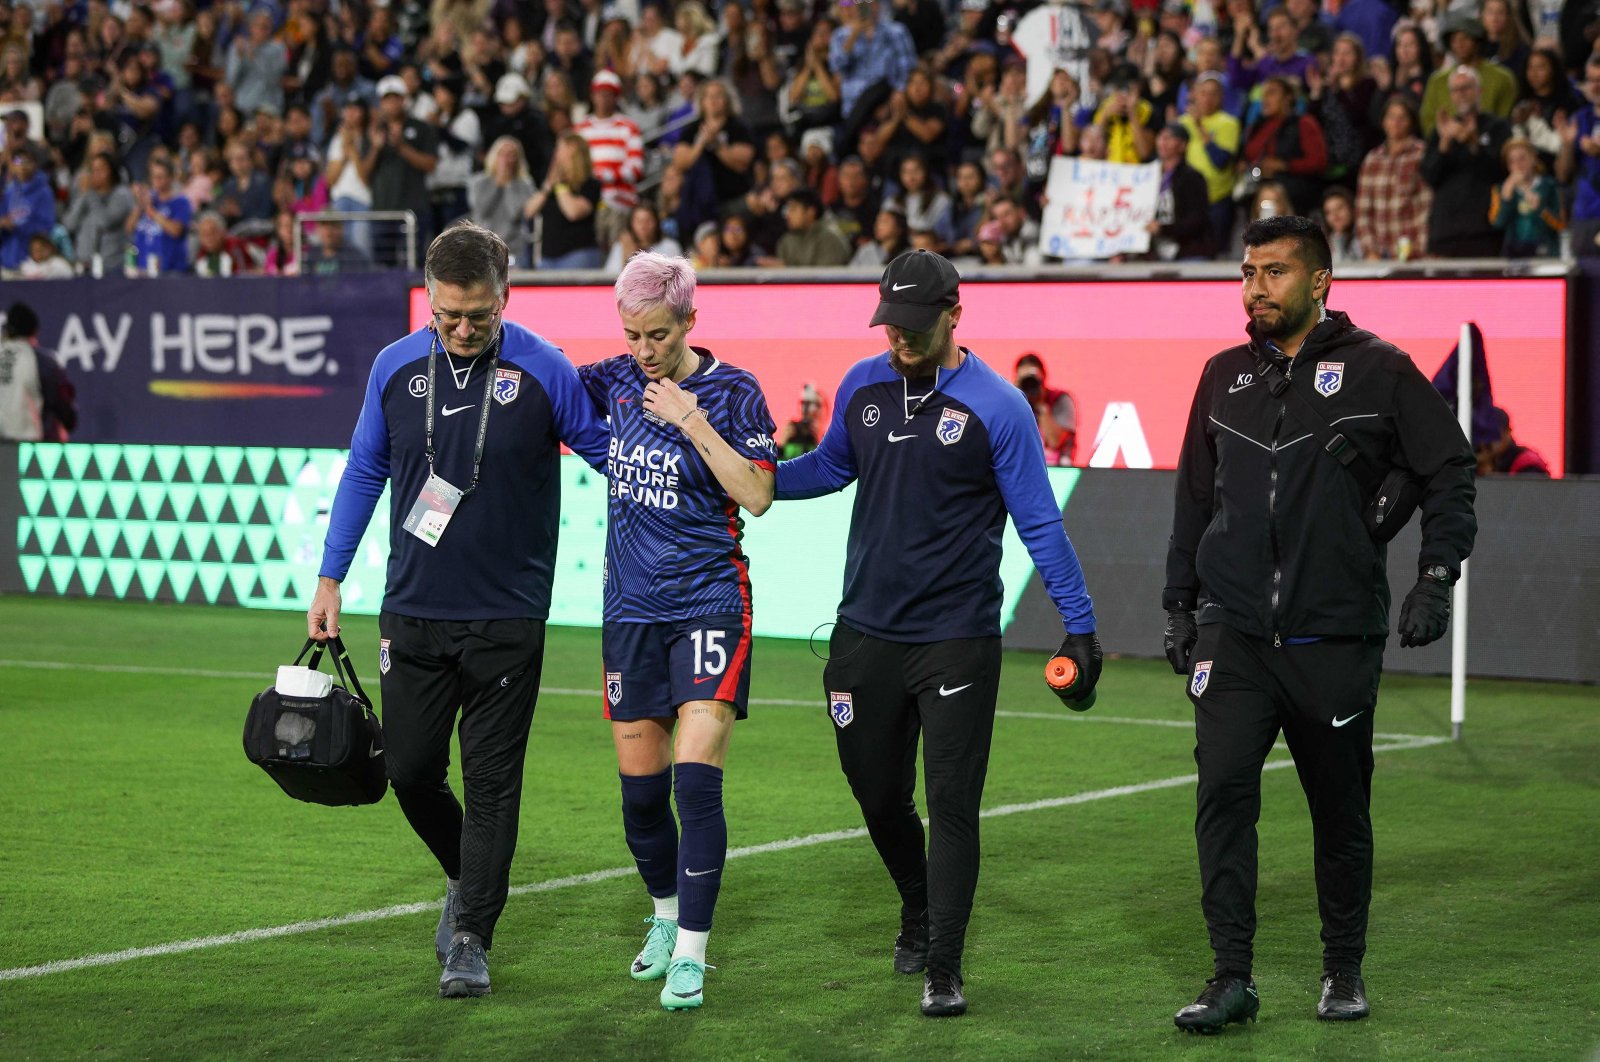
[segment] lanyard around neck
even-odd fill
[[[491,342],[485,353],[490,355],[481,407],[474,451],[472,475],[469,483],[462,491],[461,497],[465,498],[474,491],[478,483],[485,446],[488,422],[502,331]],[[435,333],[430,343],[425,408],[425,449],[430,475],[434,475],[435,455],[434,433],[437,353],[441,346],[441,341]]]

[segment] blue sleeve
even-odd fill
[[[609,396],[608,391],[608,378],[604,361],[577,367],[579,378],[586,390],[595,408],[598,415],[604,416],[608,415]]]
[[[383,407],[383,390],[392,372],[389,366],[391,360],[379,355],[370,374],[362,408],[353,434],[349,457],[332,505],[319,575],[341,581],[345,578],[390,474],[389,438]]]
[[[903,90],[910,74],[916,65],[916,54],[908,31],[897,22],[889,22],[900,31],[894,35],[895,41],[893,48],[894,63],[891,68],[891,87],[897,90]]]
[[[849,32],[847,28],[839,27],[834,32],[830,39],[829,54],[829,65],[832,70],[841,74],[847,73],[854,67],[857,56],[855,52],[845,50],[844,44]]]
[[[801,500],[822,496],[842,489],[856,479],[857,472],[854,454],[845,420],[846,410],[857,387],[862,365],[857,365],[848,372],[841,384],[830,423],[817,448],[794,459],[779,462],[777,467],[775,500]]]
[[[998,406],[998,415],[990,426],[993,469],[1004,503],[1064,624],[1067,634],[1093,633],[1097,628],[1093,608],[1077,555],[1062,526],[1062,515],[1056,504],[1044,462],[1043,447],[1036,420],[1021,393],[1011,389]]]
[[[749,373],[741,373],[733,382],[730,409],[731,416],[730,429],[734,437],[726,440],[739,455],[770,470],[776,466],[776,449],[773,437],[776,427],[759,383]]]
[[[193,210],[192,205],[188,198],[180,195],[174,198],[170,203],[171,211],[170,217],[180,222],[187,228],[191,223],[193,216]]]
[[[607,423],[599,414],[591,397],[577,371],[558,348],[548,347],[547,366],[539,375],[551,402],[556,436],[597,471],[603,471],[607,460],[610,435]]]

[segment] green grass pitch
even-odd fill
[[[1377,867],[1367,972],[1374,1017],[1348,1026],[1314,1020],[1319,960],[1308,815],[1292,769],[1265,774],[1257,977],[1263,1001],[1259,1023],[1207,1040],[1185,1038],[1170,1022],[1210,971],[1192,841],[1192,733],[1181,683],[1162,662],[1109,660],[1096,709],[1076,718],[1043,689],[1040,654],[1008,653],[985,803],[984,860],[966,961],[970,1014],[939,1022],[917,1014],[920,979],[895,976],[888,961],[898,907],[839,771],[820,691],[821,664],[802,642],[764,641],[756,648],[751,718],[736,729],[726,781],[731,845],[743,851],[728,864],[711,945],[706,1006],[672,1015],[626,973],[649,906],[623,846],[613,752],[599,710],[598,631],[552,629],[529,757],[513,889],[490,960],[495,994],[481,1001],[439,1001],[431,938],[443,879],[389,797],[369,809],[326,809],[289,800],[240,751],[244,710],[301,641],[295,614],[6,597],[0,612],[0,1058],[726,1059],[1593,1058],[1600,1038],[1600,703],[1593,687],[1474,681],[1464,743],[1418,741],[1448,733],[1445,682],[1389,676],[1381,693],[1375,803]],[[376,687],[376,622],[352,617],[347,629],[362,674]],[[131,949],[161,952],[87,966],[69,962]],[[323,919],[333,924],[276,935],[236,935]]]

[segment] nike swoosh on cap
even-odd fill
[[[947,697],[971,687],[974,684],[970,682],[954,688],[946,688],[942,683],[939,690],[941,696]]]
[[[904,284],[897,283],[892,285],[891,290],[896,291],[912,288],[918,286],[914,283]]]
[[[441,411],[442,415],[447,417],[459,412],[472,408],[469,404],[458,407],[444,407]]]

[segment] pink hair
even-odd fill
[[[626,263],[615,284],[616,303],[620,312],[633,316],[645,314],[661,304],[667,305],[676,321],[683,322],[693,310],[696,276],[688,260],[648,251],[639,251]]]

